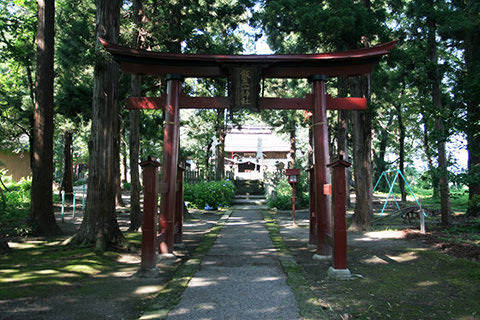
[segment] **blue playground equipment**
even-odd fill
[[[62,190],[61,194],[62,206],[61,211],[61,215],[62,223],[64,223],[64,217],[66,204],[65,201],[65,197],[66,193]],[[72,207],[73,213],[73,218],[75,218],[76,204],[76,193],[74,189],[73,191]],[[82,188],[82,211],[84,211],[85,205],[85,185],[83,185]]]
[[[398,169],[392,170],[383,171],[376,183],[373,189],[374,193],[381,180],[383,176],[386,181],[389,188],[389,192],[381,212],[379,216],[382,216],[388,203],[391,195],[395,202],[397,209],[401,210],[395,197],[393,194],[393,189],[396,181],[400,175],[411,194],[414,198],[419,208],[420,212],[419,216],[420,218],[420,229],[422,233],[425,233],[425,217],[426,215],[421,205],[408,183],[402,172]],[[394,177],[392,182],[389,181],[388,175],[394,174]]]

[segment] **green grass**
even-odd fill
[[[119,254],[115,252],[107,252],[100,255],[92,252],[91,248],[75,248],[61,245],[60,240],[29,241],[24,243],[15,243],[10,254],[0,256],[0,299],[10,299],[34,296],[39,297],[45,296],[50,292],[66,287],[71,287],[96,274],[117,270],[122,265],[117,262]]]
[[[279,255],[279,259],[287,278],[287,283],[294,294],[300,313],[304,319],[327,319],[327,316],[322,307],[318,302],[303,274],[303,269],[301,265],[297,264],[291,255],[287,245],[284,242],[279,230],[279,226],[270,212],[266,211],[262,211],[263,217],[266,222],[266,225],[273,243],[277,250]]]

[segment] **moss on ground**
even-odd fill
[[[281,233],[288,248],[297,263],[303,267],[305,277],[317,298],[332,319],[399,319],[480,319],[480,263],[450,256],[415,241],[399,240],[376,240],[369,243],[358,243],[350,245],[348,249],[348,267],[353,274],[361,274],[364,278],[351,281],[338,281],[327,278],[327,270],[331,262],[312,261],[313,250],[308,250],[305,246],[305,233],[290,231]]]
[[[429,250],[407,249],[387,252],[383,254],[357,248],[350,251],[349,259],[355,261],[349,264],[351,270],[364,276],[364,279],[353,281],[342,282],[325,279],[317,283],[323,293],[321,298],[339,312],[350,314],[356,319],[473,319],[480,314],[480,265],[475,262],[450,257],[441,253]]]
[[[279,230],[279,226],[272,215],[267,211],[262,211],[263,217],[266,222],[266,226],[272,240],[272,241],[278,252],[280,262],[287,278],[287,283],[294,294],[300,313],[304,319],[327,319],[327,316],[318,300],[313,293],[307,281],[304,276],[304,272],[302,266],[296,262],[291,255],[288,247],[284,242],[281,234]]]
[[[14,246],[12,252],[7,255],[0,256],[0,299],[12,299],[32,296],[41,297],[46,295],[50,292],[66,287],[71,287],[89,277],[100,273],[114,271],[123,265],[116,262],[120,253],[108,252],[100,255],[92,252],[91,248],[78,248],[64,246],[57,240],[43,240],[41,241],[30,241],[26,243],[19,243]]]

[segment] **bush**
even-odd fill
[[[227,207],[232,204],[235,196],[235,187],[231,181],[221,180],[223,181],[209,181],[211,182],[204,181],[192,184],[188,183],[184,184],[184,200],[188,202],[191,207],[202,209],[208,206],[218,210],[218,207]]]
[[[280,210],[287,210],[292,209],[292,189],[286,178],[285,179],[281,179],[275,187],[272,195],[267,197],[267,205],[271,208],[275,207]],[[308,181],[306,178],[306,174],[301,174],[299,181],[296,185],[295,191],[296,203],[296,209],[306,208],[309,204]]]
[[[8,190],[3,190],[6,199],[5,210],[3,207],[3,199],[1,199],[2,203],[0,203],[0,231],[1,237],[6,237],[18,235],[26,235],[31,231],[26,222],[28,215],[30,203],[31,180],[23,180],[17,183],[6,180]]]

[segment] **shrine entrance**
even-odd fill
[[[178,169],[179,139],[179,109],[184,108],[202,109],[206,108],[239,110],[245,108],[251,110],[278,109],[305,110],[312,112],[312,125],[314,140],[314,165],[310,173],[311,180],[310,235],[316,235],[317,257],[331,259],[333,248],[334,269],[347,271],[346,259],[345,187],[341,168],[351,165],[341,159],[330,164],[326,110],[366,110],[366,98],[334,98],[326,93],[326,83],[329,77],[343,77],[369,74],[377,62],[395,46],[395,41],[369,48],[334,53],[281,55],[230,55],[174,54],[147,51],[118,46],[101,39],[101,43],[120,65],[123,72],[127,73],[165,77],[168,91],[160,97],[132,97],[127,100],[127,109],[165,109],[164,136],[164,154],[162,168],[162,180],[157,186],[156,179],[158,163],[153,158],[143,162],[144,172],[144,211],[142,229],[142,269],[154,268],[156,251],[162,254],[173,253],[174,242],[182,242],[182,193],[183,187],[182,171]],[[312,93],[302,98],[260,98],[260,81],[267,78],[306,78],[312,83]],[[193,97],[182,93],[181,87],[185,77],[200,78],[226,78],[229,82],[230,97]],[[335,178],[333,187],[335,230],[332,230],[332,214],[330,198],[332,193],[330,170],[326,165],[332,166]],[[158,193],[162,194],[160,206],[160,222],[157,229],[156,223]]]

